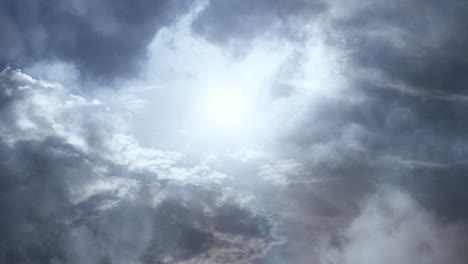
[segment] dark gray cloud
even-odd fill
[[[356,61],[361,65],[382,72],[389,80],[408,85],[423,92],[439,91],[440,94],[463,93],[463,88],[466,84],[465,75],[467,63],[463,55],[463,48],[468,41],[467,36],[463,33],[467,23],[466,16],[467,8],[466,4],[459,1],[450,1],[442,3],[435,1],[415,1],[409,2],[397,1],[391,4],[381,3],[369,3],[365,8],[358,10],[351,16],[336,21],[335,25],[349,40],[350,45],[356,52]],[[419,13],[416,17],[415,12]]]
[[[216,43],[237,46],[244,46],[252,40],[264,37],[281,38],[285,37],[300,38],[299,33],[304,25],[302,23],[317,16],[327,7],[327,3],[323,1],[293,0],[294,1],[267,1],[269,0],[253,1],[244,0],[238,1],[228,1],[220,0],[218,1],[210,1],[208,5],[196,18],[192,25],[194,32],[203,36],[209,40]]]
[[[183,1],[103,1],[73,0],[61,1],[49,0],[40,2],[25,0],[18,1],[2,0],[0,4],[0,23],[2,27],[0,34],[1,49],[0,64],[3,69],[7,63],[17,67],[27,67],[36,62],[47,60],[62,60],[74,64],[85,76],[100,80],[107,80],[135,73],[140,60],[145,57],[145,50],[147,45],[159,29],[173,21],[181,14],[186,12],[188,4]]]

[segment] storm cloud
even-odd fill
[[[0,14],[1,64],[6,66],[0,75],[0,231],[0,258],[5,263],[314,263],[344,264],[367,263],[466,263],[467,226],[468,140],[466,80],[468,65],[465,54],[468,5],[460,1],[336,1],[332,0],[256,1],[206,1],[102,2],[69,1],[62,2],[2,1]]]
[[[135,74],[141,60],[145,58],[146,47],[156,32],[162,27],[167,25],[187,10],[188,4],[183,1],[121,1],[101,1],[97,2],[84,0],[56,1],[12,1],[6,0],[0,2],[0,21],[3,29],[0,34],[2,54],[0,60],[2,68],[9,64],[15,67],[28,67],[35,63],[47,60],[61,60],[74,64],[85,77],[100,80],[107,80],[131,73]]]

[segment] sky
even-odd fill
[[[0,263],[19,264],[231,264],[410,264],[468,263],[468,223],[468,125],[466,118],[468,111],[468,60],[465,52],[468,45],[468,3],[457,0],[413,0],[409,1],[359,0],[166,0],[150,1],[100,0],[0,0]]]

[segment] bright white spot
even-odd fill
[[[202,98],[201,102],[202,114],[210,126],[226,129],[237,129],[245,125],[249,112],[250,98],[239,89],[222,89],[222,88],[210,92]]]

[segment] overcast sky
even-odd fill
[[[159,0],[155,1],[133,0],[0,0],[0,263],[17,264],[221,264],[225,263],[248,264],[431,264],[468,262],[468,89],[468,3],[456,0],[347,0]]]

